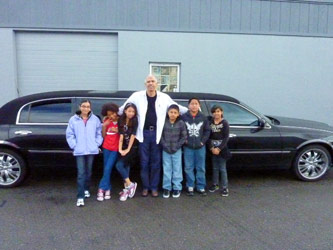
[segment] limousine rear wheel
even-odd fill
[[[0,149],[0,187],[14,187],[19,185],[24,179],[26,175],[27,171],[26,163],[25,162],[23,158],[18,154],[12,150],[8,149]]]
[[[295,159],[294,164],[294,172],[298,178],[304,181],[316,181],[322,178],[328,170],[331,162],[331,156],[326,148],[322,146],[318,145],[312,145],[305,147],[298,152]]]

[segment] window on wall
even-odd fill
[[[150,73],[154,75],[157,79],[158,83],[158,90],[164,92],[178,92],[179,90],[179,78],[180,64],[162,63],[150,63]]]

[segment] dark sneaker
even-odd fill
[[[179,198],[181,193],[180,190],[174,190],[172,196],[174,198]]]
[[[196,191],[202,196],[207,196],[207,194],[205,190],[206,189],[200,189]]]
[[[143,197],[147,197],[148,195],[148,189],[143,189],[141,196]]]
[[[193,187],[188,187],[187,190],[186,194],[189,196],[194,196],[194,191]]]
[[[209,192],[214,192],[218,190],[219,189],[219,185],[215,184],[214,184],[209,188]]]
[[[221,192],[221,195],[226,197],[227,195],[228,197],[229,193],[228,188],[223,188]]]
[[[164,188],[163,194],[163,198],[169,198],[170,196],[170,191],[165,189]]]
[[[151,190],[151,196],[155,198],[159,196],[157,195],[159,195],[157,190]]]

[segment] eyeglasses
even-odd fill
[[[90,109],[90,106],[81,105],[81,108],[85,108]]]

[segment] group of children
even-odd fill
[[[192,97],[188,102],[188,112],[180,116],[179,106],[175,104],[169,105],[160,143],[162,147],[163,169],[163,198],[169,198],[172,192],[172,197],[177,198],[181,195],[183,178],[182,157],[182,148],[184,155],[186,186],[186,194],[193,197],[195,190],[203,196],[207,195],[205,188],[206,184],[205,164],[206,156],[206,144],[212,154],[213,178],[213,184],[209,189],[210,193],[219,190],[219,173],[222,185],[221,196],[228,196],[228,181],[226,167],[226,161],[231,157],[227,146],[229,135],[229,124],[223,117],[223,109],[219,106],[213,106],[211,110],[212,114],[211,122],[200,110],[200,100]],[[99,147],[102,143],[104,162],[103,176],[100,181],[97,194],[97,201],[107,200],[111,198],[111,184],[110,179],[112,170],[115,165],[124,182],[124,188],[120,194],[120,200],[125,201],[135,195],[137,183],[130,180],[129,175],[130,167],[136,157],[137,143],[135,136],[138,125],[136,105],[127,103],[120,118],[118,114],[119,108],[115,103],[105,103],[102,108],[103,121],[101,126],[100,119],[91,112],[91,104],[89,100],[83,100],[80,105],[80,110],[70,119],[66,132],[66,139],[76,158],[78,171],[77,184],[78,188],[77,201],[77,206],[84,206],[84,199],[90,197],[89,187],[94,156],[99,153]]]

